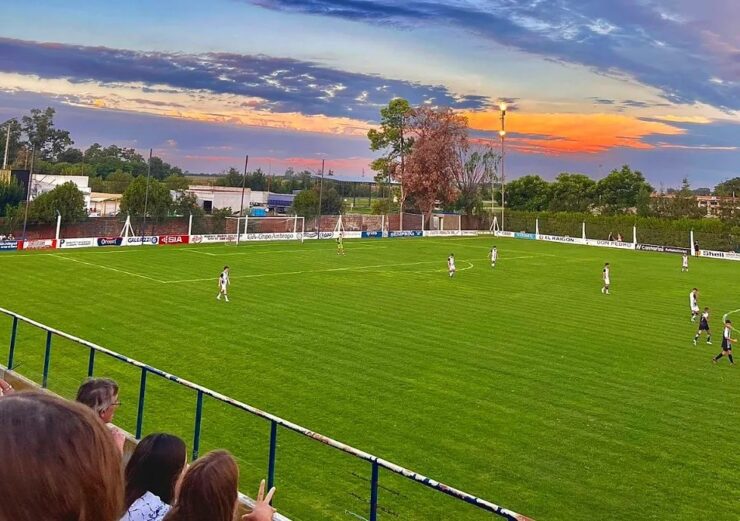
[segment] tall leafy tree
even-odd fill
[[[698,218],[704,216],[706,211],[698,207],[696,198],[690,187],[688,179],[684,178],[680,189],[672,192],[671,194],[663,195],[655,199],[653,206],[653,213],[658,216],[672,218]]]
[[[550,201],[550,187],[548,183],[538,175],[528,175],[515,179],[506,185],[506,205],[511,209],[531,211],[542,211],[547,209]]]
[[[8,181],[4,181],[0,180],[0,216],[6,215],[6,208],[14,206],[21,202],[24,197],[24,190],[22,185],[18,181],[12,178]]]
[[[146,206],[146,216],[156,221],[162,221],[169,213],[173,203],[170,192],[164,184],[154,179],[149,180],[149,190],[147,198],[147,179],[143,176],[139,176],[133,180],[123,194],[120,207],[122,213],[129,214],[133,217],[144,217]]]
[[[29,214],[36,220],[49,223],[57,221],[57,211],[61,216],[64,223],[76,222],[86,217],[86,213],[84,196],[77,186],[72,182],[68,182],[54,188],[50,191],[40,195],[33,200],[29,209]]]
[[[496,176],[496,171],[501,157],[488,145],[462,147],[458,152],[460,156],[459,161],[460,168],[454,170],[456,187],[458,193],[457,206],[469,216],[481,206],[482,196],[482,188],[491,182]]]
[[[637,206],[638,195],[643,188],[652,192],[653,189],[645,179],[642,173],[636,170],[633,171],[628,165],[624,165],[620,170],[615,169],[607,176],[598,182],[596,188],[596,194],[598,198],[598,203],[604,213],[611,214],[626,213]]]
[[[317,191],[312,189],[307,189],[298,193],[294,199],[292,209],[296,215],[302,216],[308,219],[316,217],[318,214],[319,200],[319,196]]]
[[[10,140],[8,150],[8,165],[11,166],[15,161],[22,146],[22,135],[20,123],[15,119],[11,119],[0,124],[0,167],[2,167],[2,162],[5,156],[5,151],[8,135],[8,128],[10,128]]]
[[[56,160],[61,153],[74,143],[70,137],[69,131],[56,128],[54,122],[55,109],[48,107],[44,110],[38,109],[32,109],[30,116],[23,116],[21,123],[22,130],[27,140],[28,147],[34,147],[40,159],[51,161]]]
[[[714,192],[716,195],[725,196],[735,196],[740,198],[740,177],[736,177],[731,179],[723,181],[716,186]]]
[[[550,184],[550,189],[548,210],[558,212],[586,212],[590,208],[594,201],[594,197],[596,182],[587,176],[582,174],[561,173],[557,177],[555,181]]]

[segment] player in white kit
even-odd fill
[[[455,275],[456,270],[454,254],[451,253],[447,261],[448,266],[449,276],[452,277]]]
[[[490,250],[490,254],[491,268],[495,267],[495,266],[498,256],[497,248],[495,246]]]
[[[697,318],[699,316],[700,310],[698,303],[698,288],[693,288],[690,294],[690,307],[692,316],[691,317],[691,321],[694,322]]]
[[[610,280],[610,267],[608,262],[606,262],[602,271],[603,286],[601,290],[603,294],[609,294]]]
[[[683,254],[682,261],[682,272],[688,272],[689,267],[688,266],[688,256],[687,254]]]
[[[227,295],[228,286],[230,283],[229,275],[229,271],[230,271],[228,266],[224,266],[224,269],[220,275],[218,281],[219,292],[217,296],[217,300],[221,300],[221,295],[223,295],[226,302],[229,302],[228,293]]]

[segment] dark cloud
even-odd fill
[[[295,112],[312,115],[344,116],[365,120],[377,119],[378,108],[397,95],[416,105],[431,100],[436,104],[463,109],[481,109],[491,101],[485,96],[457,96],[445,87],[388,79],[373,75],[352,73],[294,59],[227,53],[190,54],[180,53],[144,52],[118,49],[42,43],[0,37],[0,71],[36,75],[42,78],[65,78],[77,82],[94,81],[115,85],[137,82],[143,83],[147,90],[163,91],[160,86],[186,90],[238,95],[260,98],[255,107],[278,112]]]
[[[439,2],[412,0],[402,3],[390,0],[241,0],[270,9],[336,17],[357,21],[412,26],[435,24],[457,27],[498,43],[539,55],[551,60],[580,64],[610,75],[626,75],[660,90],[664,98],[675,103],[704,103],[729,111],[740,110],[740,67],[737,48],[730,44],[736,36],[727,32],[727,24],[720,24],[721,15],[713,12],[702,16],[700,21],[683,17],[681,12],[673,12],[659,1],[617,0],[535,0],[527,2],[512,0],[444,0]],[[717,0],[715,11],[730,10],[737,0]]]

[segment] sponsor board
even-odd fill
[[[167,245],[188,244],[190,236],[186,235],[164,235],[159,237],[157,242],[161,245]]]
[[[539,236],[539,240],[544,240],[544,241],[565,243],[574,244],[579,244],[583,245],[587,242],[581,238],[570,237],[566,236],[556,236],[540,234]]]
[[[22,246],[23,249],[37,250],[40,249],[51,249],[56,248],[56,239],[47,239],[43,240],[37,240],[23,241]]]
[[[520,239],[532,240],[536,240],[537,236],[533,233],[519,232],[515,232],[514,235],[515,238]]]
[[[190,236],[189,242],[190,244],[213,243],[233,242],[236,241],[237,235],[235,234],[207,234],[203,235],[194,235]]]
[[[669,246],[646,244],[636,244],[635,248],[639,251],[648,251],[665,253],[678,254],[690,254],[689,248],[685,248]]]
[[[378,231],[374,232],[363,231],[362,233],[361,231],[361,238],[382,238],[384,235],[382,231]]]
[[[65,249],[68,248],[79,248],[96,247],[98,246],[96,238],[73,238],[69,239],[61,239],[59,242],[59,248]]]
[[[478,230],[480,231],[475,231],[475,234],[478,236],[492,235],[497,236],[497,232],[491,231],[482,231]]]
[[[621,249],[635,250],[635,243],[615,241],[601,240],[585,239],[584,243],[589,246],[605,247]]]
[[[304,239],[316,239],[319,237],[318,236],[317,232],[306,232],[302,235]],[[331,232],[321,232],[321,239],[330,239],[334,238],[334,233],[333,231]]]
[[[112,246],[121,246],[123,242],[123,237],[98,237],[97,240],[97,244],[99,247]]]
[[[422,237],[427,233],[417,230],[397,230],[388,232],[388,238],[413,237]]]
[[[497,237],[503,237],[514,238],[515,236],[514,232],[506,231],[495,231],[494,234]],[[487,234],[487,232],[481,232],[481,234]]]
[[[717,251],[711,250],[700,250],[700,256],[703,257],[724,259],[729,260],[740,261],[740,254],[734,251],[728,252]]]
[[[240,241],[269,241],[292,240],[296,240],[301,235],[297,233],[287,232],[282,233],[278,232],[276,233],[254,233],[242,234],[240,237]]]
[[[14,240],[2,240],[0,243],[0,251],[14,251],[22,248],[22,241]]]
[[[434,237],[455,236],[460,236],[462,235],[460,230],[423,230],[423,236],[428,237]]]
[[[127,237],[123,239],[122,244],[124,246],[154,245],[157,245],[159,242],[159,236],[134,236],[132,237]]]
[[[460,232],[461,236],[465,236],[470,237],[479,235],[477,234],[479,233],[475,230],[463,230]]]

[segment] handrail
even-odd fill
[[[196,412],[196,446],[193,451],[193,457],[197,458],[202,407],[202,396],[208,396],[271,422],[270,457],[271,463],[268,482],[274,481],[274,452],[276,448],[277,425],[310,438],[360,459],[370,462],[373,466],[371,489],[370,521],[376,521],[378,476],[378,468],[383,468],[395,474],[400,475],[425,486],[512,521],[532,521],[530,518],[468,493],[333,439],[267,412],[177,376],[75,336],[51,327],[1,307],[0,312],[13,318],[8,365],[8,369],[12,369],[18,321],[22,321],[47,332],[43,386],[46,387],[46,379],[51,348],[51,336],[55,335],[91,349],[89,371],[91,376],[94,363],[94,352],[100,352],[120,361],[142,369],[140,395],[137,422],[136,437],[140,439],[143,414],[143,398],[145,391],[147,373],[151,373],[196,391],[198,395],[198,404]]]

